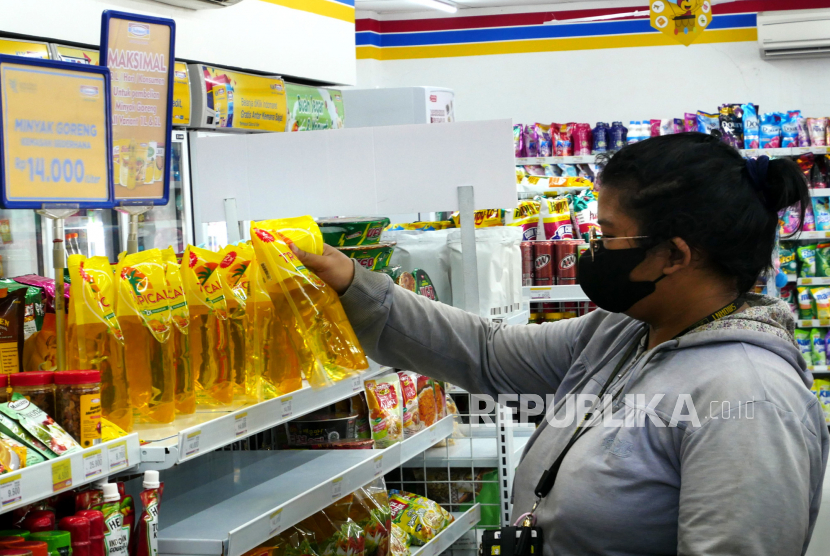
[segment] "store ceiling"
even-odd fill
[[[430,9],[409,0],[356,0],[356,9],[383,13],[421,12],[428,11]],[[562,4],[578,2],[585,3],[586,0],[454,0],[454,2],[460,9],[469,8],[496,8],[505,7],[549,4]]]

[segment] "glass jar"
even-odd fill
[[[56,386],[57,408],[55,419],[84,449],[101,443],[101,394],[100,371],[93,370],[54,371],[54,381]]]
[[[32,403],[50,416],[54,418],[56,408],[54,378],[54,372],[49,371],[47,372],[20,372],[9,375],[9,379],[12,391],[22,395]]]

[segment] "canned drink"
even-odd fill
[[[581,242],[569,240],[555,241],[555,273],[559,284],[563,284],[562,280],[575,281],[577,276],[577,247]]]
[[[552,241],[536,241],[534,244],[534,274],[533,283],[538,286],[555,285],[554,242]]]
[[[522,260],[522,286],[532,286],[534,283],[534,251],[533,242],[528,241],[524,241],[520,244]]]

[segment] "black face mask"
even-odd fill
[[[655,291],[655,284],[666,276],[663,275],[655,281],[634,282],[629,278],[630,274],[646,257],[648,249],[641,247],[614,250],[602,248],[596,251],[593,257],[587,251],[579,258],[579,282],[586,296],[600,308],[613,313],[624,313],[635,304]]]

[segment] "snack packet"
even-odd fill
[[[349,511],[349,516],[364,532],[365,556],[388,556],[390,547],[391,523],[391,511],[389,506],[388,497],[383,481],[379,479],[355,491]]]
[[[389,374],[373,379],[364,382],[369,413],[369,417],[373,440],[377,449],[387,448],[403,440],[403,410],[400,381],[397,374]]]
[[[609,132],[607,123],[602,122],[598,122],[592,133],[593,141],[593,146],[592,150],[594,154],[607,152],[609,143],[608,132]]]
[[[411,539],[408,533],[398,525],[393,522],[391,526],[390,551],[391,556],[411,556]]]
[[[525,127],[524,137],[525,155],[527,157],[538,157],[538,142],[535,127],[529,125]]]
[[[29,434],[24,430],[14,421],[4,415],[0,414],[0,439],[13,449],[20,456],[24,467],[28,467],[40,463],[57,456],[43,444]]]
[[[799,318],[802,319],[814,319],[814,310],[810,288],[806,287],[797,287]]]
[[[799,278],[810,278],[816,276],[816,266],[815,255],[816,245],[804,245],[797,248],[796,252],[800,263]]]
[[[407,438],[415,434],[424,428],[422,421],[421,423],[418,401],[417,382],[418,378],[418,374],[408,371],[399,371],[398,374],[400,382],[403,408],[403,426],[404,438]]]
[[[537,123],[534,124],[538,145],[538,152],[537,156],[542,157],[552,157],[552,146],[550,128],[551,126]]]
[[[588,241],[591,228],[600,229],[597,222],[598,216],[598,206],[596,198],[592,191],[586,191],[573,198],[573,212],[578,228],[578,237],[581,237],[584,241]]]
[[[554,199],[545,199],[542,203],[542,211],[541,218],[544,235],[544,240],[552,240],[573,239],[574,235],[571,219],[570,210],[567,199],[563,197],[559,197]]]
[[[760,148],[780,148],[781,144],[781,118],[779,113],[769,112],[771,113],[765,113],[761,116],[760,125]]]
[[[812,366],[813,364],[811,339],[809,331],[802,329],[796,329],[794,333],[795,339],[803,358],[808,366]]]
[[[781,147],[786,148],[799,147],[799,142],[798,138],[799,134],[799,127],[800,111],[796,110],[797,111],[790,111],[782,115],[781,127],[782,135]]]
[[[811,146],[827,146],[826,137],[826,133],[828,124],[828,120],[825,116],[821,118],[807,118],[807,127]]]
[[[737,149],[741,148],[743,144],[743,127],[742,123],[743,117],[743,112],[740,104],[725,104],[720,107],[719,114],[719,127],[722,134],[722,140],[731,146]]]
[[[758,149],[761,141],[760,132],[760,122],[756,105],[750,103],[742,105],[743,117],[742,123],[744,136],[743,144],[743,148],[748,149]]]
[[[511,212],[507,212],[507,226],[517,226],[522,228],[522,241],[532,241],[536,240],[540,214],[540,203],[535,201],[525,200],[519,202],[517,207]]]
[[[389,491],[389,500],[392,517],[392,523],[397,525],[410,536],[412,544],[419,545],[426,544],[447,527],[453,520],[452,515],[435,502],[423,497],[403,491],[393,489]]]
[[[323,244],[319,229],[310,216],[252,223],[251,236],[264,284],[271,298],[278,319],[289,324],[290,334],[301,364],[312,387],[325,386],[344,379],[368,367],[368,363],[336,293],[301,263],[292,250],[292,246],[317,255],[322,254]]]
[[[514,157],[519,158],[524,157],[523,128],[522,124],[514,124],[513,127],[514,153]]]
[[[574,123],[560,124],[552,123],[551,130],[553,145],[554,156],[573,156],[574,151],[573,144]]]
[[[0,287],[0,320],[5,326],[0,326],[0,349],[2,349],[2,373],[11,374],[20,372],[23,367],[24,341],[24,324],[26,288],[9,289]]]
[[[421,375],[417,375],[418,410],[421,424],[425,428],[432,426],[438,419],[438,407],[435,398],[435,393],[432,379]]]
[[[433,380],[433,384],[436,402],[436,421],[440,420],[447,416],[446,396],[445,389],[445,384],[443,381]]]
[[[719,114],[711,114],[700,111],[697,111],[697,131],[705,134],[710,135],[712,131],[720,129],[719,118]]]
[[[16,391],[12,396],[10,401],[0,405],[0,412],[17,423],[33,437],[45,445],[56,457],[82,450],[80,445],[61,427],[55,422],[53,418]]]
[[[590,125],[586,123],[577,123],[575,126],[573,135],[574,149],[574,155],[590,155],[592,152],[592,131]]]
[[[813,299],[816,318],[821,319],[825,319],[830,318],[830,288],[824,287],[813,287],[811,290],[811,295]]]
[[[824,334],[821,329],[814,328],[810,331],[811,351],[813,366],[826,366],[827,364],[826,352]]]
[[[478,210],[474,212],[475,228],[490,227],[497,227],[503,225],[504,217],[506,211],[503,209],[486,209],[482,210]],[[460,212],[452,212],[451,219],[455,227],[459,228],[461,227],[460,216]]]

